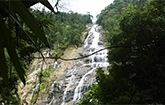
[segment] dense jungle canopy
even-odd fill
[[[98,105],[121,104],[158,104],[165,103],[165,97],[164,99],[165,91],[165,38],[165,0],[116,0],[111,4],[104,10],[101,13],[98,17],[97,23],[103,26],[103,28],[106,39],[107,46],[117,46],[114,48],[109,50],[108,58],[111,66],[106,71],[101,68],[97,69],[97,84],[92,85],[90,92],[85,96],[83,100],[80,104],[83,105]]]
[[[165,102],[165,49],[165,0],[114,0],[114,2],[105,8],[97,17],[98,19],[96,23],[102,26],[102,33],[105,38],[105,43],[109,51],[108,56],[108,61],[110,65],[106,70],[102,68],[97,68],[97,82],[91,86],[89,92],[84,97],[79,104],[82,105],[98,105],[121,104],[164,104]],[[17,86],[20,79],[25,85],[26,77],[25,73],[27,68],[33,58],[33,53],[38,51],[42,54],[40,50],[44,48],[49,48],[54,50],[55,52],[53,56],[58,58],[63,55],[64,50],[70,46],[79,46],[82,44],[81,37],[82,32],[86,30],[86,25],[92,22],[90,14],[84,15],[76,13],[55,12],[53,8],[47,0],[19,0],[15,1],[9,0],[0,1],[0,57],[1,61],[0,66],[0,103],[9,104],[20,104],[17,92]],[[39,2],[51,10],[51,12],[34,10],[29,8],[31,6]],[[59,5],[57,0],[57,2],[55,6]]]

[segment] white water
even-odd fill
[[[73,105],[78,103],[81,99],[84,94],[84,93],[88,91],[88,87],[95,82],[96,82],[95,75],[96,74],[95,72],[96,68],[101,67],[106,67],[109,65],[107,61],[107,50],[103,50],[103,51],[97,53],[89,57],[82,61],[83,60],[78,61],[76,65],[70,70],[67,71],[64,77],[62,77],[56,80],[56,82],[54,82],[50,90],[48,102],[46,102],[50,105]],[[97,25],[93,25],[84,43],[83,49],[84,48],[82,55],[87,55],[99,50],[100,49],[104,48],[103,46],[103,42],[100,41],[101,37],[100,39],[101,35],[99,31],[100,29],[101,28]]]
[[[74,80],[74,76],[73,73],[75,72],[73,72],[75,69],[70,70],[72,71],[71,75],[72,75],[69,79],[68,77],[69,83],[66,88],[64,92],[63,96],[62,100],[63,98],[63,101],[61,105],[64,105],[65,104],[65,100],[67,95],[67,92],[71,84]]]
[[[80,100],[82,95],[81,91],[82,91],[83,84],[86,79],[86,76],[94,71],[96,69],[93,69],[91,70],[84,75],[80,81],[74,92],[74,96],[73,101]]]
[[[105,61],[107,61],[106,55],[107,57],[107,51],[103,51],[98,54],[95,54],[89,57],[91,60],[90,64],[92,67],[92,69],[85,74],[81,79],[79,83],[76,88],[75,88],[73,101],[79,101],[81,98],[83,94],[82,93],[82,88],[84,85],[85,80],[86,82],[86,76],[90,74],[95,71],[97,67],[107,67],[109,64]],[[103,48],[103,46],[99,46],[98,43],[100,40],[99,41],[100,33],[98,31],[98,26],[96,25],[94,25],[90,31],[89,33],[91,33],[87,38],[85,41],[84,49],[85,49],[89,50],[89,54],[90,54],[102,48]],[[91,39],[88,38],[92,37],[92,39],[93,39],[91,44],[87,42]],[[100,60],[101,59],[103,60],[96,61],[97,56]]]

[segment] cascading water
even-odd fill
[[[77,63],[71,70],[67,70],[66,74],[64,76],[57,78],[55,82],[52,84],[47,100],[46,104],[53,105],[73,105],[79,102],[82,97],[84,93],[88,91],[88,87],[95,82],[96,82],[95,77],[95,72],[96,68],[101,67],[106,67],[109,65],[107,61],[107,50],[103,50],[103,51],[96,53],[89,57],[79,61]],[[84,43],[82,55],[87,55],[91,54],[96,51],[103,48],[103,43],[101,40],[100,27],[97,25],[93,25]]]

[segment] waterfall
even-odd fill
[[[70,70],[72,71],[71,74],[72,76],[70,78],[67,79],[69,80],[69,84],[67,86],[64,92],[64,94],[63,94],[63,98],[62,97],[63,100],[61,105],[64,105],[65,104],[65,100],[67,95],[67,92],[72,82],[74,81],[74,75],[73,75],[75,69]],[[72,70],[73,70],[73,71]]]
[[[78,103],[84,94],[84,93],[88,91],[88,87],[95,82],[96,82],[95,75],[96,74],[95,70],[99,67],[106,67],[110,64],[107,61],[107,50],[103,50],[103,51],[97,53],[87,58],[86,58],[76,62],[78,63],[70,70],[67,70],[65,75],[63,77],[57,78],[55,82],[52,85],[46,103],[50,105],[73,105]],[[101,39],[100,26],[94,24],[89,32],[89,34],[85,40],[84,42],[82,55],[87,55],[92,53],[100,49],[104,48],[103,43]]]
[[[82,93],[82,88],[84,85],[83,84],[86,79],[86,76],[94,71],[96,69],[93,69],[91,70],[84,75],[81,79],[79,83],[76,88],[75,88],[73,101],[80,100],[82,95],[81,91]]]

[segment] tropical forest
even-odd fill
[[[69,0],[70,3],[65,0],[2,0],[0,2],[0,86],[0,105],[100,105],[123,104],[147,104],[154,105],[158,104],[162,105],[165,104],[165,20],[165,0],[108,0],[91,1],[81,0]],[[74,8],[74,4],[69,6],[71,10],[63,10],[68,3],[77,4],[78,3],[75,10],[70,7]],[[32,7],[39,3],[45,8],[37,9]],[[80,12],[82,7],[82,10],[88,9],[85,13]],[[103,4],[105,5],[100,9]]]

